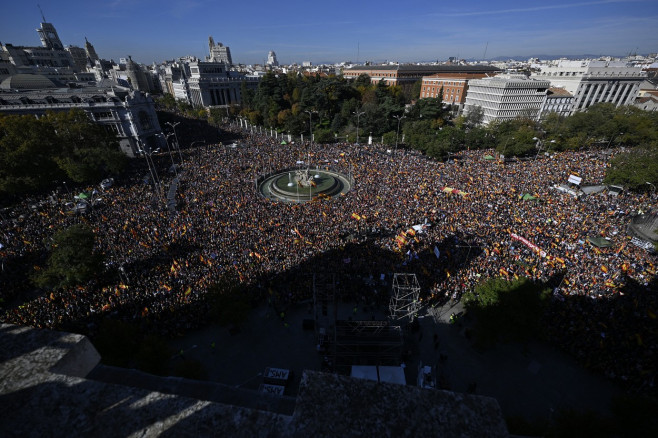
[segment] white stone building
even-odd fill
[[[273,67],[278,67],[279,65],[276,55],[277,54],[273,51],[269,51],[266,65]]]
[[[466,114],[477,106],[483,109],[482,123],[486,125],[494,121],[510,120],[520,116],[537,118],[550,85],[549,81],[530,79],[523,75],[500,75],[494,77],[470,80],[464,108]]]
[[[595,103],[611,103],[617,106],[633,104],[637,96],[641,84],[646,77],[646,73],[639,67],[635,67],[624,62],[612,61],[585,60],[580,61],[558,60],[542,65],[540,72],[533,73],[532,79],[545,80],[550,82],[552,87],[561,87],[573,95],[573,107],[571,113],[584,110]]]
[[[42,75],[17,74],[7,78],[0,83],[0,113],[10,114],[43,116],[48,111],[68,111],[75,108],[83,110],[91,120],[103,126],[118,137],[121,150],[129,156],[133,157],[141,147],[140,143],[152,150],[166,147],[156,113],[153,99],[148,94],[118,86],[114,83],[106,83],[78,88],[63,87]]]

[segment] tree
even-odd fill
[[[651,189],[650,183],[655,186],[658,185],[658,148],[640,147],[620,154],[611,159],[604,181],[608,184],[622,185],[630,189],[639,190],[647,190]]]
[[[95,238],[94,232],[85,224],[76,224],[66,229],[59,231],[54,234],[50,243],[51,253],[48,260],[48,267],[35,276],[35,283],[42,287],[50,287],[54,288],[67,287],[84,284],[99,273],[102,267],[101,256],[94,252]]]
[[[0,116],[0,193],[13,195],[33,192],[44,188],[63,175],[53,157],[60,155],[61,144],[57,141],[53,126],[31,116],[11,116]]]
[[[246,289],[243,284],[239,282],[235,275],[226,273],[218,282],[208,288],[208,292],[211,316],[220,326],[228,326],[239,327],[246,319],[251,308],[250,303],[246,294]]]
[[[498,340],[509,341],[527,341],[540,334],[540,321],[550,297],[550,290],[533,283],[525,277],[511,282],[502,278],[492,278],[477,285],[474,291],[467,292],[463,298],[466,309],[474,314],[476,319],[475,328],[476,341],[482,345],[494,345]]]
[[[411,100],[416,100],[420,98],[420,95],[422,87],[422,79],[418,79],[414,84],[411,90],[411,94],[410,96]]]
[[[464,124],[466,128],[473,128],[478,126],[482,123],[484,116],[484,112],[481,106],[474,106],[476,107],[471,107],[469,111],[465,114],[464,119]]]
[[[68,177],[77,182],[93,182],[107,174],[120,172],[126,164],[126,157],[119,149],[116,136],[98,124],[91,121],[85,112],[77,108],[67,112],[49,112],[42,121],[51,125],[56,133],[56,137],[60,145],[59,149],[60,153],[54,156],[55,160]]]

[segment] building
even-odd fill
[[[155,376],[135,370],[108,367],[100,363],[101,357],[89,339],[83,335],[2,324],[0,330],[0,406],[8,413],[0,424],[0,436],[51,436],[55,430],[61,436],[176,436],[273,436],[277,437],[380,436],[482,437],[501,438],[510,437],[499,403],[491,397],[440,390],[433,390],[391,383],[382,383],[315,371],[304,371],[296,398],[271,395],[213,382]],[[117,379],[107,376],[112,371]]]
[[[91,120],[103,126],[118,137],[121,150],[129,156],[134,157],[144,144],[148,148],[154,149],[167,147],[162,137],[153,99],[149,95],[139,91],[121,87],[107,80],[93,86],[77,86],[73,88],[57,83],[43,75],[25,74],[17,74],[4,79],[0,84],[0,113],[22,115],[30,114],[40,117],[51,111],[67,111],[78,108],[84,111]]]
[[[481,65],[456,65],[452,64],[418,65],[408,64],[404,65],[359,66],[343,70],[343,77],[349,79],[355,79],[364,74],[368,75],[373,83],[377,83],[383,81],[389,86],[396,85],[410,89],[416,82],[424,77],[439,74],[447,75],[450,74],[469,74],[494,75],[501,72],[499,69],[491,66]]]
[[[93,64],[100,59],[96,52],[94,46],[90,43],[89,42],[85,36],[85,49],[87,56],[91,62],[89,63]]]
[[[585,60],[581,61],[557,60],[541,66],[541,71],[532,74],[533,79],[550,81],[552,87],[564,88],[568,92],[573,95],[573,103],[572,112],[587,110],[589,106],[599,103],[611,103],[617,106],[633,104],[636,98],[642,82],[647,77],[647,73],[643,71],[641,67],[635,67],[625,62],[611,61]]]
[[[64,47],[61,41],[53,24],[45,22],[45,16],[44,18],[44,22],[41,23],[41,27],[36,30],[40,38],[43,47],[50,50],[64,50]]]
[[[550,87],[547,92],[547,94],[540,110],[540,119],[545,118],[550,113],[556,113],[561,116],[565,117],[570,115],[573,107],[573,95],[563,88]]]
[[[651,95],[647,95],[637,98],[633,105],[636,107],[641,109],[645,111],[658,111],[658,96]]]
[[[243,80],[248,80],[242,74],[228,70],[226,64],[222,62],[208,62],[196,61],[190,63],[190,76],[188,80],[190,98],[192,105],[205,107],[216,106],[223,106],[241,103],[241,84]]]
[[[168,70],[168,65],[158,71],[166,84],[164,88],[180,100],[184,100],[196,107],[228,106],[241,103],[241,86],[245,82],[248,88],[256,89],[260,78],[246,75],[231,68],[232,62],[229,48],[220,43],[215,44],[213,38],[209,36],[209,44],[210,56],[206,57],[207,61],[201,61],[196,58],[184,58],[180,60],[180,64],[172,63],[173,67]]]
[[[278,67],[279,65],[276,55],[274,51],[269,51],[266,65],[273,67]]]
[[[468,81],[471,79],[477,79],[486,77],[486,73],[438,73],[433,75],[423,77],[420,94],[420,98],[434,98],[441,97],[444,103],[459,105],[464,104],[468,87]]]
[[[526,117],[537,118],[550,86],[549,81],[530,79],[523,75],[500,75],[493,77],[473,80],[469,81],[469,88],[466,98],[464,109],[465,114],[471,111],[476,107],[480,107],[483,111],[482,123],[486,125],[494,121],[510,120],[519,117]]]
[[[74,63],[75,69],[80,72],[86,71],[88,63],[88,59],[86,50],[82,48],[75,46],[68,46],[65,50],[70,53]]]
[[[74,46],[64,47],[53,24],[44,20],[39,29],[37,29],[42,45],[37,47],[27,46],[15,46],[11,44],[0,45],[0,81],[6,79],[9,75],[20,74],[36,74],[43,75],[57,82],[65,83],[70,82],[84,82],[96,80],[93,73],[87,73],[87,62],[82,60],[84,51],[80,48]]]
[[[207,59],[207,61],[217,63],[223,63],[227,65],[227,67],[231,67],[233,65],[229,47],[224,45],[220,42],[215,45],[212,35],[209,38],[209,49],[210,55]]]

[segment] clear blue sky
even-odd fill
[[[64,45],[83,46],[85,35],[102,58],[117,60],[130,54],[138,62],[151,63],[188,55],[206,57],[208,35],[230,47],[234,63],[263,63],[269,50],[275,51],[281,63],[358,61],[398,61],[402,62],[444,60],[451,56],[482,59],[487,45],[486,57],[511,56],[600,54],[623,55],[636,51],[641,54],[658,52],[658,0],[549,1],[469,0],[450,2],[407,0],[364,2],[356,0],[351,1],[175,0],[51,0],[13,1],[4,2],[0,19],[0,42],[18,45],[40,45],[36,29],[42,20],[36,3],[41,5],[47,21],[54,24]]]

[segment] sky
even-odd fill
[[[208,37],[229,46],[234,63],[251,64],[265,62],[270,49],[275,51],[280,64],[309,62],[315,63],[385,61],[404,62],[443,61],[451,57],[480,60],[501,57],[565,56],[582,54],[622,56],[632,53],[645,54],[658,52],[658,0],[561,0],[557,1],[465,0],[454,2],[409,0],[347,1],[181,0],[36,0],[3,2],[0,18],[0,42],[26,46],[40,46],[37,31],[42,20],[38,2],[47,21],[54,25],[64,45],[84,46],[86,36],[101,58],[118,60],[129,55],[137,62],[149,64],[191,55],[203,58],[208,55]]]

